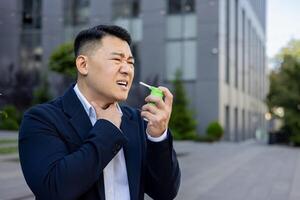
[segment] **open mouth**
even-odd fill
[[[117,81],[117,84],[125,88],[127,88],[128,85],[128,81]]]

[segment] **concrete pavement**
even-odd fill
[[[300,149],[283,146],[270,146],[251,140],[246,142],[236,143],[222,142],[213,144],[189,142],[175,142],[174,146],[177,152],[182,172],[182,182],[177,199],[180,200],[283,200],[300,200]],[[23,178],[17,157],[17,154],[0,156],[0,200],[34,199]],[[4,138],[3,134],[0,133],[0,138]]]
[[[293,200],[300,199],[300,193],[298,189],[300,186],[300,153],[299,149],[282,146],[268,146],[252,141],[237,144],[231,143],[202,144],[185,142],[177,143],[176,146],[177,151],[186,154],[180,158],[180,162],[182,171],[182,184],[177,199],[199,200]]]

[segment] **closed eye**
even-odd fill
[[[114,58],[110,59],[116,61],[121,62],[121,59],[119,58]]]
[[[123,59],[119,58],[112,58],[109,60],[112,60],[118,62],[118,63],[123,62]],[[125,62],[129,63],[127,64],[134,65],[134,61],[130,60]]]

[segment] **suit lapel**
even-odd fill
[[[81,144],[88,135],[86,134],[91,130],[92,126],[92,125],[89,118],[75,92],[73,88],[74,86],[73,84],[67,91],[63,97],[62,98],[62,102],[64,111],[69,117],[69,121],[73,128],[76,130],[77,138],[79,137],[80,142]]]
[[[141,151],[140,146],[141,140],[139,134],[138,124],[130,118],[126,112],[122,109],[123,113],[121,127],[121,129],[126,136],[128,137],[128,141],[129,141],[124,147],[124,153],[126,164],[129,187],[129,188],[131,199],[136,199],[138,196],[140,175],[141,169]]]

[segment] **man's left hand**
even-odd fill
[[[151,95],[147,96],[144,100],[149,103],[145,105],[142,108],[141,116],[147,119],[148,120],[147,131],[148,134],[153,137],[158,137],[162,135],[168,127],[168,125],[170,118],[172,109],[173,97],[173,96],[170,91],[165,87],[161,87],[160,85],[159,89],[163,92],[164,96],[164,101],[162,98]]]

